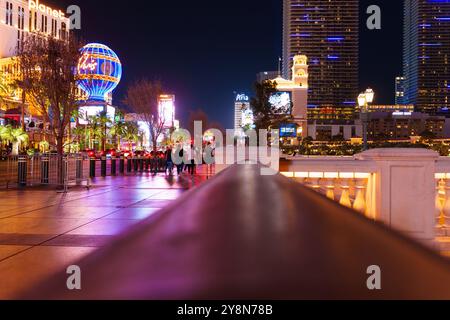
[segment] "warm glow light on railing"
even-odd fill
[[[368,179],[370,177],[370,173],[355,173],[355,178],[358,179]]]
[[[297,178],[306,179],[306,178],[319,179],[325,178],[326,179],[368,179],[372,173],[356,172],[281,172],[281,174],[287,177],[293,178]],[[448,176],[450,179],[450,174]]]
[[[292,172],[281,172],[282,175],[288,177],[288,178],[292,178],[294,177],[294,173]]]
[[[324,174],[324,178],[331,179],[337,179],[339,177],[339,173],[337,172],[325,172]]]
[[[322,172],[310,172],[309,174],[309,178],[322,178],[324,177],[324,173]]]
[[[295,172],[295,177],[298,178],[307,178],[309,177],[309,173],[307,172]]]

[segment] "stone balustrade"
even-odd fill
[[[304,184],[347,207],[352,208],[369,218],[380,221],[426,244],[448,253],[450,252],[450,158],[439,157],[437,153],[424,149],[392,149],[375,149],[364,152],[353,157],[288,157],[280,162],[280,172],[284,175]]]

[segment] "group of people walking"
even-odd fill
[[[191,175],[196,174],[197,170],[197,166],[201,164],[205,164],[203,157],[203,149],[200,150],[193,145],[190,145],[190,147],[184,147],[180,144],[173,148],[170,146],[166,148],[165,154],[166,166],[165,171],[166,175],[168,173],[172,176],[174,167],[176,167],[177,173],[179,175],[186,171]]]
[[[198,158],[199,152],[192,144],[187,150],[181,146],[177,146],[174,150],[170,145],[165,151],[166,167],[165,173],[173,174],[173,170],[176,165],[177,173],[180,176],[186,170],[190,175],[194,175],[196,172],[196,166],[195,159]]]

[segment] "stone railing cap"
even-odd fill
[[[379,149],[371,149],[356,155],[354,159],[362,160],[366,160],[385,159],[394,160],[396,159],[401,160],[405,160],[406,157],[409,160],[425,160],[423,159],[435,160],[439,158],[439,153],[435,151],[427,149],[419,148],[381,148]]]

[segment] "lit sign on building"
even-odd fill
[[[412,114],[412,112],[405,112],[395,111],[397,112],[393,112],[392,115],[395,116],[411,116]]]
[[[163,121],[165,129],[166,128],[171,128],[174,126],[175,110],[175,97],[172,95],[161,95],[159,101],[159,109],[160,121]]]
[[[254,122],[254,117],[253,112],[251,109],[247,108],[243,108],[242,111],[242,128],[248,129],[252,129],[255,127]]]
[[[238,94],[236,97],[236,102],[247,102],[249,101],[249,97],[245,94]]]
[[[97,63],[96,60],[93,59],[91,55],[88,54],[84,54],[80,59],[78,67],[79,72],[80,70],[87,71],[91,71],[91,72],[95,71],[97,67]]]
[[[291,113],[292,106],[292,102],[291,93],[289,92],[278,92],[274,94],[269,98],[269,102],[272,107],[273,108],[275,113],[280,114],[287,114]]]
[[[295,124],[285,124],[280,127],[280,137],[297,137],[297,125]]]
[[[60,18],[61,19],[65,17],[65,13],[60,10],[55,10],[51,8],[40,3],[39,0],[29,0],[28,3],[29,10],[37,10],[44,14],[51,15],[56,18]]]

